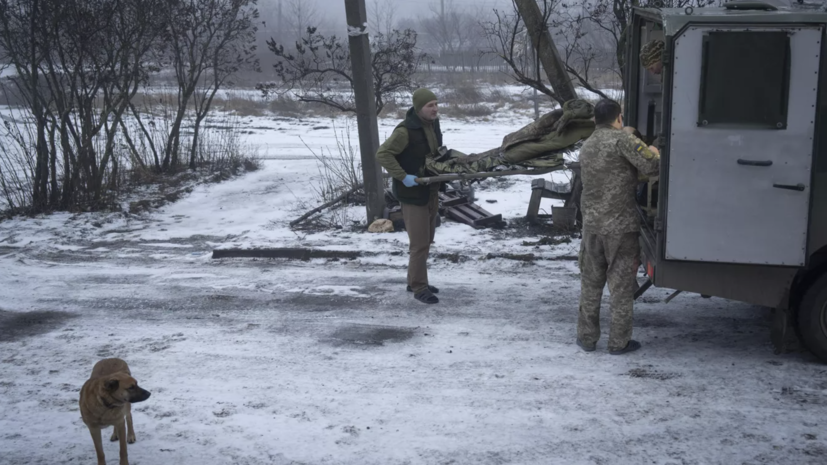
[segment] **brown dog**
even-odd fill
[[[138,387],[137,381],[133,378],[125,361],[117,358],[111,358],[98,361],[93,368],[90,379],[86,381],[81,390],[79,403],[81,415],[91,434],[97,455],[98,465],[106,465],[101,438],[101,428],[115,426],[110,441],[120,440],[120,465],[128,465],[127,450],[127,443],[135,443],[135,437],[131,413],[131,403],[143,401],[150,397],[150,392]]]

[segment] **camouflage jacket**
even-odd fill
[[[635,202],[635,193],[639,175],[651,176],[658,173],[660,160],[641,140],[629,133],[606,125],[598,125],[592,135],[583,144],[579,157],[583,190],[581,200],[584,233],[607,235],[621,234],[639,231],[639,220]]]

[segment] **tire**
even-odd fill
[[[797,312],[797,323],[800,335],[804,346],[824,362],[827,363],[827,273],[817,279],[805,292]]]

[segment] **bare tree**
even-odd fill
[[[372,0],[368,6],[368,16],[369,30],[376,34],[381,33],[386,37],[391,35],[394,29],[396,9],[391,0]]]
[[[41,70],[48,48],[36,40],[48,18],[47,9],[38,0],[24,1],[2,0],[0,4],[0,19],[2,26],[0,32],[5,59],[12,64],[18,77],[13,83],[27,104],[35,121],[36,128],[34,158],[34,180],[32,188],[32,204],[35,210],[40,211],[47,207],[48,176],[50,159],[48,146],[46,140],[48,97],[42,90],[43,81]]]
[[[323,22],[324,16],[321,11],[316,0],[283,0],[284,27],[289,30],[288,38],[282,40],[299,41],[303,37],[308,27],[312,26],[316,27]]]
[[[266,51],[266,41],[270,36],[276,37],[279,42],[283,41],[283,35],[285,27],[283,19],[284,13],[284,0],[261,0],[257,6],[258,7],[261,30],[267,31],[267,34],[257,34],[257,38],[256,45],[259,52],[259,58],[264,65],[267,57],[263,52]],[[273,63],[266,63],[267,67]]]
[[[32,204],[34,212],[55,208],[101,208],[105,202],[104,191],[115,186],[120,160],[115,152],[116,133],[129,101],[153,69],[147,57],[165,30],[166,22],[160,11],[163,0],[108,1],[104,0],[0,0],[0,44],[18,73],[12,82],[30,110],[36,122],[34,139],[35,153]]]
[[[300,101],[319,103],[347,112],[356,112],[353,91],[353,81],[349,48],[347,44],[334,35],[325,36],[317,32],[315,28],[308,28],[305,36],[290,50],[270,39],[267,45],[279,60],[273,67],[281,82],[261,84],[256,86],[266,94],[292,91],[296,93]],[[371,43],[372,55],[372,67],[377,113],[381,111],[388,99],[401,92],[413,90],[413,76],[424,55],[416,50],[416,32],[409,29],[402,31],[393,30],[389,36],[380,33],[375,35]]]
[[[541,79],[535,70],[539,68],[539,54],[533,52],[530,38],[520,11],[515,4],[513,9],[506,12],[494,10],[494,18],[484,24],[489,43],[489,52],[500,56],[510,67],[512,76],[521,84],[531,87],[561,103],[565,100]],[[542,21],[546,25],[554,6],[550,0],[543,0],[541,7]]]
[[[191,168],[195,167],[200,124],[209,112],[213,98],[228,78],[244,67],[258,68],[257,60],[254,55],[257,11],[254,7],[258,0],[182,0],[177,4],[171,3],[167,11],[170,18],[170,51],[178,86],[178,108],[169,134],[161,169],[166,170],[180,163],[181,128],[190,102],[195,106],[194,131],[188,163]]]
[[[430,15],[420,19],[420,27],[437,49],[440,54],[455,53],[467,50],[473,37],[479,30],[479,10],[465,9],[461,10],[454,4],[454,0],[439,0],[428,5]]]
[[[625,32],[628,28],[632,6],[673,7],[700,7],[714,5],[719,0],[575,0],[571,3],[560,0],[538,0],[543,25],[554,32],[566,72],[582,87],[604,98],[609,97],[596,85],[594,69],[596,63],[610,63],[612,69],[622,81],[622,72],[625,62]],[[524,19],[513,1],[514,8],[507,11],[495,10],[493,19],[484,23],[489,45],[488,51],[501,57],[511,67],[511,73],[517,82],[532,87],[558,101],[562,99],[532,71],[537,67],[537,54],[530,52]]]
[[[580,0],[574,3],[560,3],[557,12],[561,18],[554,24],[561,34],[576,37],[589,31],[608,37],[616,63],[615,71],[622,80],[625,63],[626,39],[632,7],[671,8],[684,8],[690,6],[697,8],[722,4],[720,0]],[[568,48],[572,56],[582,60],[593,61],[596,56],[596,49],[588,47],[580,47],[572,45]],[[580,74],[575,77],[580,82],[589,81],[582,69]]]

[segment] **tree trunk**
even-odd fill
[[[154,158],[155,169],[160,172],[161,170],[161,162],[151,134],[147,129],[140,117],[140,115],[132,102],[129,102],[129,106],[140,128],[146,139]],[[136,158],[138,157],[138,152],[125,127],[125,123],[121,119],[121,124],[124,125],[124,133],[129,144],[135,154]],[[146,166],[142,160],[138,160],[143,169]]]
[[[162,171],[166,171],[177,163],[178,157],[178,152],[180,145],[180,130],[186,110],[186,106],[188,102],[189,96],[179,98],[179,105],[177,113],[169,134],[164,158],[162,165]]]
[[[77,177],[77,161],[72,158],[72,149],[69,140],[70,135],[67,127],[66,116],[61,117],[61,125],[60,129],[64,168],[63,177],[63,185],[60,205],[62,209],[68,210],[73,202],[73,198],[76,187]]]
[[[197,158],[200,128],[200,125],[206,115],[206,113],[203,115],[197,115],[196,120],[194,124],[193,135],[190,152],[189,161],[189,167],[192,171],[196,169],[196,160]]]
[[[33,199],[33,207],[36,212],[41,212],[46,209],[48,202],[49,161],[48,146],[46,140],[46,123],[43,114],[43,109],[39,102],[40,97],[35,97],[38,101],[35,105],[35,116],[37,123],[37,137],[35,150],[36,152],[36,160]]]
[[[543,16],[535,0],[514,0],[515,5],[523,18],[534,49],[538,51],[539,58],[548,77],[551,86],[555,92],[559,103],[578,98],[576,92],[558,52]]]
[[[49,200],[50,208],[56,209],[59,205],[60,192],[59,190],[57,178],[57,151],[56,142],[57,122],[53,120],[50,129],[50,176],[51,174],[50,185],[51,189]]]
[[[122,129],[122,133],[126,142],[129,147],[133,164],[139,167],[143,170],[146,170],[146,165],[141,157],[135,144],[123,119],[120,120],[120,125]],[[158,162],[157,153],[154,152],[154,147],[151,140],[148,141],[155,155],[156,165]],[[139,122],[141,125],[143,130],[143,125]]]

